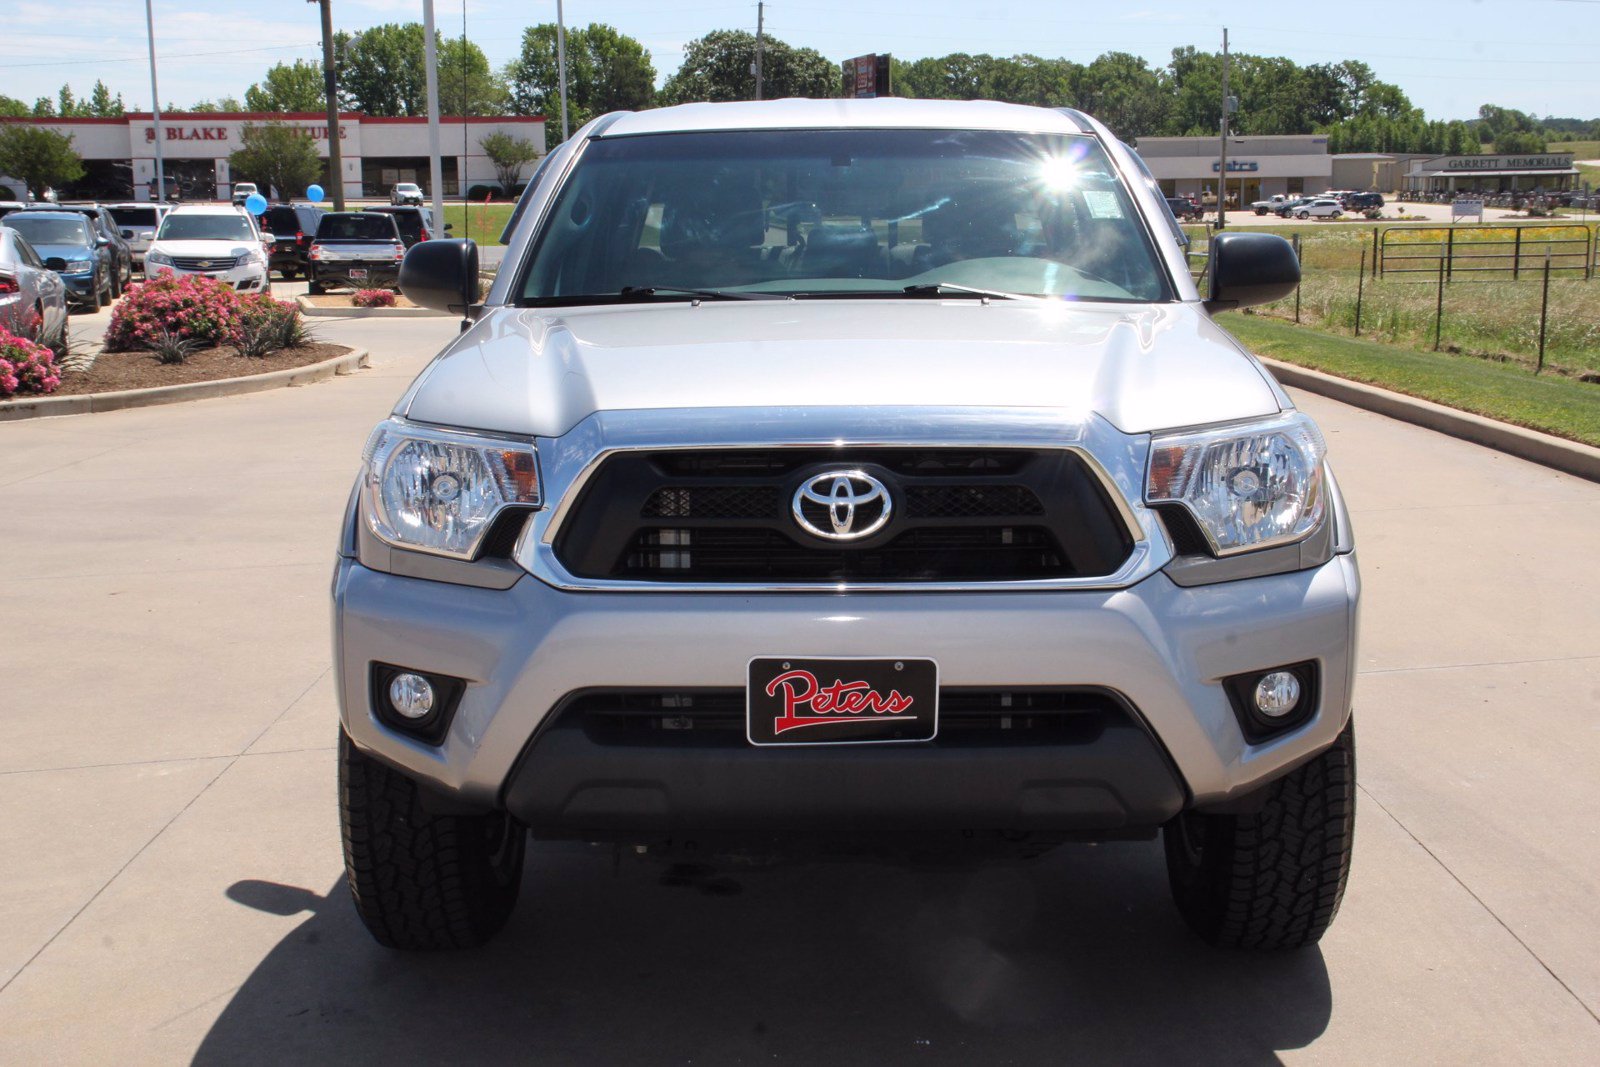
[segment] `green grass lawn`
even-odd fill
[[[457,238],[469,238],[482,245],[500,245],[500,235],[513,210],[514,204],[508,202],[485,205],[477,202],[467,206],[458,201],[444,205],[445,222],[453,228],[451,236]]]
[[[1252,350],[1261,355],[1414,396],[1518,425],[1600,447],[1600,385],[1549,375],[1534,376],[1522,368],[1470,357],[1428,352],[1327,333],[1254,315],[1227,313],[1217,320]]]

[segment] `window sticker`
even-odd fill
[[[1092,217],[1099,219],[1122,219],[1124,215],[1116,196],[1113,192],[1101,190],[1084,190],[1083,195],[1085,203]]]

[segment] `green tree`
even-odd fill
[[[502,132],[497,132],[480,139],[480,146],[495,167],[498,181],[505,192],[510,193],[519,181],[522,168],[541,156],[539,148],[530,141]]]
[[[237,113],[247,110],[237,98],[229,97],[223,97],[217,100],[203,99],[187,109],[191,113]],[[174,110],[169,103],[167,111]],[[317,109],[322,108],[320,103]]]
[[[655,71],[649,54],[640,42],[602,23],[567,32],[568,102],[569,125],[575,130],[598,115],[617,110],[640,110],[653,105]],[[551,22],[525,28],[520,56],[509,63],[505,70],[514,114],[539,114],[553,120],[547,127],[558,127],[560,112],[556,28]]]
[[[31,109],[33,117],[52,117],[56,115],[55,103],[49,97],[37,97]]]
[[[46,189],[60,186],[77,179],[84,173],[81,158],[73,146],[71,137],[33,124],[9,124],[0,127],[0,172],[21,179],[35,198],[42,198]]]
[[[441,115],[499,115],[508,113],[511,100],[506,84],[492,68],[485,54],[477,45],[459,38],[441,40],[438,45],[438,90]],[[427,105],[425,94],[418,104],[418,113],[426,115]]]
[[[342,107],[376,116],[423,116],[427,114],[424,29],[420,23],[384,24],[355,35],[343,33],[336,36],[336,49],[340,57],[338,72]],[[441,113],[456,115],[503,114],[511,101],[505,85],[493,71],[480,47],[460,38],[443,38],[438,41],[438,76]]]
[[[88,114],[97,117],[117,117],[125,114],[125,108],[121,94],[112,95],[109,89],[102,81],[97,79],[87,103]]]
[[[246,123],[241,130],[242,147],[229,155],[230,169],[235,182],[242,180],[254,181],[266,196],[275,187],[279,196],[286,198],[302,191],[322,176],[325,166],[306,132],[277,121],[270,121],[260,125]]]
[[[30,108],[22,101],[0,93],[0,117],[10,117],[15,118],[28,117],[31,113]]]
[[[288,113],[301,112],[321,112],[326,106],[322,63],[300,60],[296,60],[291,64],[278,63],[268,69],[262,81],[252,85],[245,91],[244,102],[246,109],[253,112]]]
[[[1140,57],[1126,53],[1110,52],[1096,58],[1084,71],[1079,98],[1081,108],[1099,119],[1123,140],[1130,141],[1154,133],[1161,128],[1169,101],[1163,90],[1161,77]]]
[[[337,69],[342,106],[371,115],[386,117],[426,114],[423,27],[417,23],[377,25],[357,35],[341,33],[336,36],[337,52],[341,58]]]
[[[754,76],[751,69],[755,58],[755,37],[746,31],[718,30],[688,44],[681,68],[667,80],[659,96],[662,103],[673,104],[697,101],[733,101],[754,99]],[[792,47],[774,38],[763,38],[763,94],[768,100],[789,97],[830,98],[840,95],[839,68],[815,50]]]

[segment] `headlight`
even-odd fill
[[[67,262],[66,269],[69,272],[80,272],[92,270],[95,264],[93,260],[89,259],[75,259]]]
[[[364,492],[369,529],[382,540],[392,545],[462,559],[472,559],[498,513],[507,506],[539,506],[540,494],[536,451],[531,442],[420,426],[392,418],[375,428],[364,451]]]
[[[165,253],[154,251],[149,251],[146,256],[147,262],[159,265],[170,265],[172,261],[170,257]]]
[[[1219,556],[1298,541],[1316,529],[1324,515],[1323,462],[1327,450],[1321,433],[1308,417],[1296,412],[1259,423],[1157,437],[1153,440],[1146,494],[1148,503],[1181,503],[1191,512]]]

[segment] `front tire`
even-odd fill
[[[466,949],[483,944],[503,927],[516,903],[526,848],[526,831],[503,811],[477,815],[435,815],[425,808],[416,781],[360,752],[341,728],[339,743],[339,788],[342,835],[348,884],[359,916],[378,943],[400,950]]]
[[[1355,814],[1355,750],[1352,721],[1328,750],[1266,787],[1269,793],[1260,812],[1238,815],[1185,812],[1163,829],[1170,886],[1181,915],[1203,939],[1221,948],[1290,949],[1316,944],[1336,916],[1350,870]]]
[[[1297,211],[1295,217],[1301,220],[1305,220],[1309,218],[1309,212],[1305,211]]]

